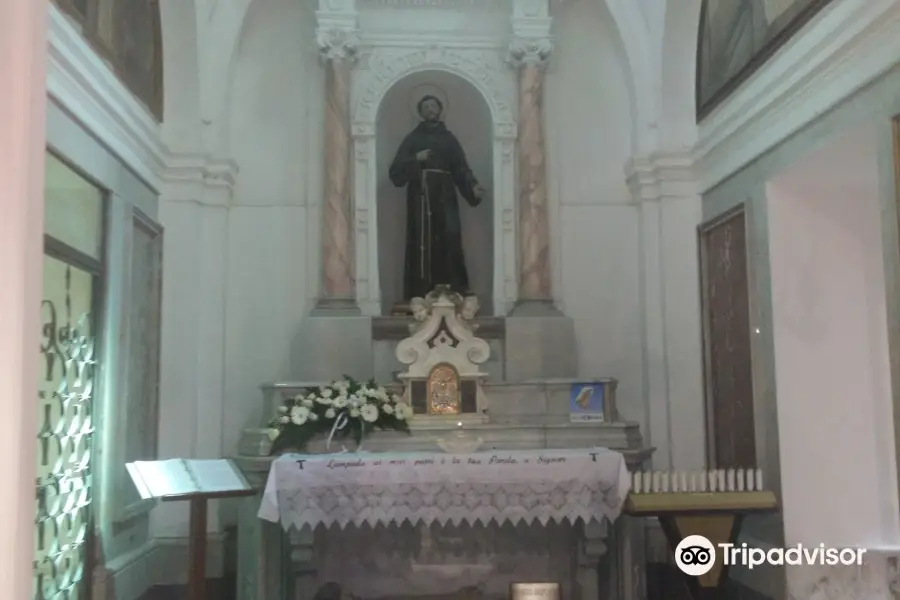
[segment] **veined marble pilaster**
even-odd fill
[[[549,251],[549,226],[546,169],[543,130],[543,99],[544,67],[552,49],[552,43],[546,38],[517,38],[510,44],[510,61],[519,71],[519,124],[518,128],[519,186],[519,203],[520,301],[552,301]]]
[[[319,30],[318,45],[327,70],[325,122],[324,127],[325,149],[323,256],[321,303],[328,304],[336,303],[350,305],[355,304],[354,291],[354,262],[352,224],[350,151],[351,145],[350,114],[349,110],[351,71],[358,43],[356,35],[351,31],[341,29]]]

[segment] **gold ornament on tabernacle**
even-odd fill
[[[434,367],[428,377],[427,393],[429,414],[444,415],[453,415],[460,414],[461,408],[459,377],[458,373],[454,367],[448,364],[441,364]]]

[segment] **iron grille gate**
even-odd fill
[[[35,600],[73,600],[87,598],[93,522],[91,508],[93,477],[92,468],[93,438],[95,430],[93,415],[98,365],[95,351],[96,325],[99,320],[101,262],[54,239],[46,236],[44,264],[44,297],[41,308],[42,312],[38,398],[39,420],[36,491],[34,594]]]

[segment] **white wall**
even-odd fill
[[[583,2],[562,5],[554,14],[555,47],[545,86],[545,125],[551,210],[552,254],[555,294],[561,301],[565,312],[575,320],[579,356],[578,374],[585,376],[612,376],[619,379],[619,409],[625,418],[643,421],[642,378],[639,219],[638,207],[631,202],[622,167],[632,155],[631,131],[632,111],[624,59],[615,27],[602,2]]]
[[[874,125],[843,134],[812,154],[798,161],[768,182],[768,196],[773,322],[785,542],[842,546],[880,546],[900,542],[886,303],[885,268],[882,253],[880,183]]]
[[[415,105],[422,96],[435,93],[430,86],[437,86],[439,97],[443,94],[446,103],[444,121],[460,142],[475,176],[486,190],[493,190],[493,154],[492,123],[490,109],[478,90],[459,76],[443,71],[425,71],[412,74],[397,82],[386,94],[379,109],[376,153],[378,174],[377,201],[380,280],[383,312],[388,315],[395,301],[402,300],[406,235],[406,188],[395,188],[388,178],[390,165],[403,138],[416,127],[420,121],[415,112]],[[492,195],[489,191],[479,207],[471,208],[462,197],[458,196],[464,250],[471,289],[480,298],[482,314],[492,314],[493,252],[493,220],[494,208]]]
[[[323,119],[324,73],[316,48],[312,4],[281,0],[254,3],[246,18],[232,77],[229,135],[234,157],[239,166],[232,206],[227,214],[224,402],[222,451],[227,455],[235,453],[243,426],[260,417],[260,383],[289,377],[296,372],[292,349],[301,321],[317,291],[318,255],[307,256],[307,236],[318,239],[322,161],[321,123]]]

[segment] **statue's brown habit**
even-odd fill
[[[389,178],[396,187],[407,186],[407,231],[404,284],[404,299],[423,297],[441,283],[450,285],[453,290],[465,295],[470,292],[468,276],[463,253],[457,190],[472,207],[481,203],[472,191],[478,183],[469,167],[463,150],[457,138],[439,121],[422,121],[402,142],[390,167]],[[423,162],[416,160],[416,154],[423,150],[432,150],[430,158]]]

